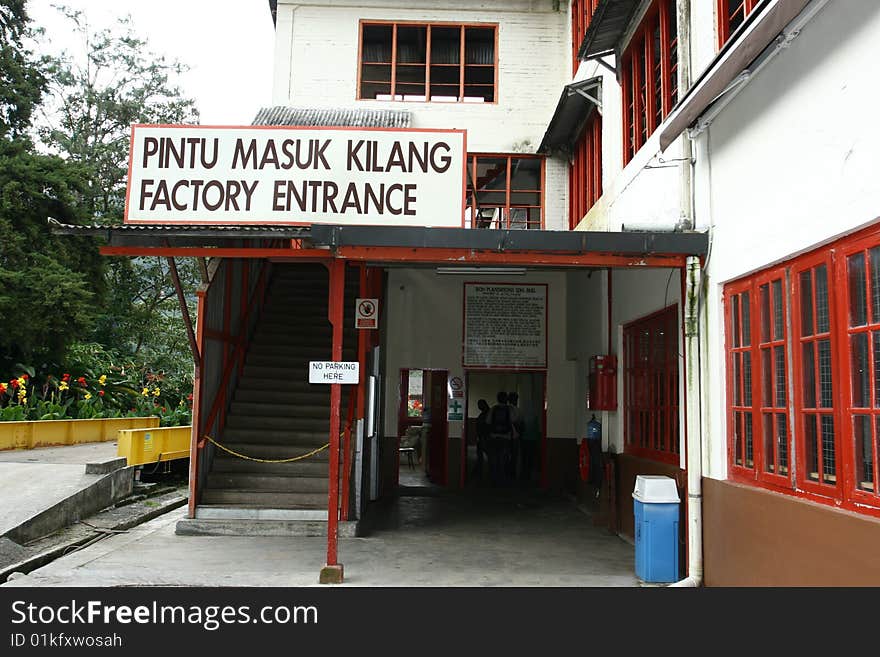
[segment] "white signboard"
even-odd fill
[[[378,299],[374,298],[357,298],[355,301],[355,328],[360,329],[378,329]]]
[[[359,384],[359,362],[314,361],[310,361],[309,378],[309,383],[314,384]]]
[[[429,130],[336,128],[172,126],[133,125],[132,131],[125,224],[320,224],[459,227],[463,225],[466,137],[462,130]]]
[[[547,312],[547,284],[536,284],[466,283],[464,297],[464,342],[463,365],[467,367],[492,368],[547,368],[547,343],[546,334]]]

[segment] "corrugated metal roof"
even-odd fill
[[[283,106],[277,106],[260,109],[252,125],[270,125],[352,127],[407,128],[411,127],[411,112],[403,110],[331,108],[298,108]]]
[[[578,57],[583,60],[612,51],[616,49],[628,26],[640,4],[640,0],[603,0],[597,5],[590,24],[587,29],[579,50]]]
[[[581,134],[584,124],[596,107],[596,103],[590,100],[580,93],[582,91],[601,102],[602,84],[600,76],[570,84],[565,86],[553,116],[550,122],[537,152],[552,155],[560,152],[570,156],[573,152],[574,146]]]

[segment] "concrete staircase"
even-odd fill
[[[265,304],[246,355],[242,376],[234,393],[220,442],[238,453],[261,459],[287,459],[306,454],[329,441],[330,386],[308,384],[309,360],[331,360],[332,328],[327,318],[328,272],[322,265],[275,265]],[[217,450],[194,519],[178,524],[178,533],[258,535],[319,535],[326,532],[329,462],[328,449],[303,460],[285,463],[261,463],[242,459]],[[354,326],[354,301],[359,290],[355,271],[346,282],[344,306],[345,322],[343,360],[356,360],[357,335]],[[344,427],[352,386],[343,386],[340,427]],[[352,523],[340,523],[341,536],[356,531]]]

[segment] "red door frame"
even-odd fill
[[[445,369],[410,367],[401,367],[399,371],[398,408],[397,453],[395,475],[395,486],[399,485],[399,470],[400,466],[399,453],[400,441],[405,431],[406,427],[421,424],[422,419],[409,418],[407,411],[409,371],[416,370],[433,374],[445,373],[446,382],[449,378],[449,370]],[[438,414],[432,406],[431,429],[432,437],[438,429],[437,418],[441,418],[443,429],[443,459],[442,475],[436,483],[444,486],[448,485],[448,456],[449,432],[447,414],[447,400],[444,394],[442,414]],[[428,443],[423,449],[428,451],[433,443],[430,437]],[[423,384],[423,398],[427,394]],[[425,450],[421,456],[425,457]]]

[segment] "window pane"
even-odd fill
[[[818,469],[817,432],[816,428],[817,416],[811,414],[805,416],[805,441],[807,464],[807,470],[806,474],[808,478],[814,481],[818,481],[819,477]]]
[[[769,406],[773,405],[773,382],[774,384],[773,369],[772,350],[768,348],[761,350],[762,361],[761,366],[762,396],[761,406]]]
[[[743,461],[742,456],[743,452],[742,445],[743,445],[742,436],[742,412],[734,412],[734,462],[738,465],[743,466]]]
[[[743,346],[751,346],[750,314],[750,306],[749,293],[745,291],[742,295],[742,342]]]
[[[784,311],[782,291],[782,280],[774,280],[772,284],[774,327],[773,340],[782,340],[784,337]]]
[[[825,333],[829,331],[829,315],[827,273],[827,269],[825,265],[821,265],[815,269],[816,301],[816,325],[818,333]]]
[[[733,339],[733,346],[737,347],[741,346],[741,326],[739,310],[739,295],[734,295],[731,297],[732,315],[732,325],[731,327]]]
[[[739,351],[733,354],[733,379],[734,397],[733,402],[735,406],[742,406],[742,393],[741,368],[741,359],[742,355]]]
[[[873,460],[871,426],[870,416],[864,415],[859,415],[853,417],[854,446],[856,477],[855,485],[857,489],[874,491]]]
[[[814,334],[813,325],[813,307],[812,284],[812,271],[804,271],[799,274],[800,282],[801,320],[801,336],[806,337]]]
[[[747,351],[743,353],[743,379],[744,403],[743,405],[748,407],[752,406],[752,378],[751,353]]]
[[[786,373],[785,350],[784,346],[778,346],[774,348],[775,362],[775,406],[780,408],[785,406],[787,397],[786,386]]]
[[[770,329],[771,319],[770,302],[769,285],[765,284],[759,287],[760,301],[760,329],[761,333],[760,342],[766,342],[770,341]]]
[[[819,340],[817,344],[818,348],[820,397],[820,406],[823,408],[833,408],[833,401],[832,364],[831,358],[830,341],[826,339],[824,340]]]
[[[805,408],[816,408],[815,370],[815,366],[814,343],[810,342],[802,345],[803,357],[803,395]]]
[[[868,347],[868,334],[860,333],[850,337],[852,392],[852,406],[860,408],[870,407]]]
[[[823,479],[824,483],[836,483],[836,455],[834,443],[834,425],[833,416],[821,415],[822,437]]]
[[[860,253],[850,256],[847,260],[847,270],[849,289],[849,319],[851,327],[863,326],[867,324],[867,303],[866,294],[865,261],[864,253]]]
[[[779,474],[788,474],[788,445],[787,422],[787,416],[781,413],[776,415],[777,427],[777,434],[779,461]]]
[[[763,415],[763,451],[765,472],[776,472],[774,424],[773,419],[773,414],[767,413]]]
[[[880,322],[880,247],[875,247],[869,250],[871,274],[872,319],[873,322]]]
[[[880,330],[872,332],[874,375],[874,404],[875,408],[880,407]]]
[[[746,467],[751,468],[754,466],[753,447],[753,431],[752,422],[753,418],[752,413],[745,413],[745,438],[746,460]]]

